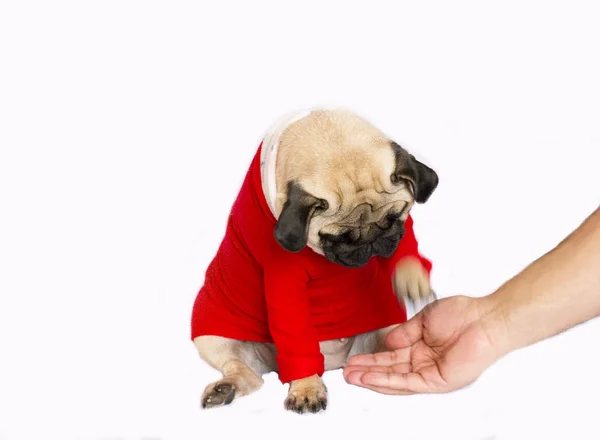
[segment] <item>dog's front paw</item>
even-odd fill
[[[218,381],[207,386],[202,397],[202,407],[203,409],[220,406],[227,405],[231,403],[234,400],[236,392],[236,388],[234,383],[226,381]]]
[[[408,297],[414,301],[419,301],[419,299],[429,299],[433,293],[430,284],[429,277],[427,272],[418,259],[411,257],[403,258],[396,266],[393,281],[394,290],[399,297]]]
[[[317,375],[293,381],[290,386],[289,392],[284,404],[286,409],[301,414],[308,412],[315,413],[326,409],[327,403],[327,389],[322,379]]]

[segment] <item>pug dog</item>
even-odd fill
[[[222,373],[222,377],[205,388],[201,400],[203,409],[224,406],[261,388],[264,374],[276,371],[281,382],[289,386],[284,408],[299,413],[316,413],[326,408],[328,391],[322,377],[324,372],[342,368],[352,355],[386,350],[385,337],[390,330],[407,319],[404,299],[426,300],[433,295],[430,279],[431,262],[419,253],[410,212],[415,203],[426,203],[438,185],[438,174],[361,116],[345,109],[313,109],[284,116],[271,127],[261,141],[231,210],[219,249],[206,270],[203,284],[194,301],[191,323],[191,338],[202,360]]]

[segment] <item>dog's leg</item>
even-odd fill
[[[385,341],[386,337],[392,330],[398,326],[398,323],[390,326],[380,329],[375,332],[375,345],[372,353],[382,352],[387,351],[392,349],[386,345]]]
[[[363,354],[371,354],[391,350],[386,344],[385,341],[387,334],[399,325],[395,324],[390,326],[355,336],[351,347],[343,366],[345,366],[348,359],[353,356]]]
[[[315,413],[326,409],[327,403],[327,388],[323,380],[317,375],[312,376],[291,382],[285,402],[286,409],[300,413],[311,412]],[[337,339],[320,342],[320,350],[324,357],[324,367],[325,371],[329,371],[341,368],[344,364],[354,341],[354,337]]]
[[[286,409],[292,411],[302,414],[307,412],[316,413],[327,408],[327,388],[322,378],[317,375],[312,376],[292,381],[290,385],[287,397],[284,403]]]
[[[266,344],[260,344],[215,336],[200,336],[193,340],[201,358],[211,366],[221,372],[224,376],[219,380],[210,384],[205,388],[202,398],[202,408],[216,407],[230,404],[235,398],[247,395],[259,389],[263,383],[262,375],[273,370],[273,362],[274,356]]]

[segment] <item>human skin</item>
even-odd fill
[[[386,340],[389,351],[351,357],[342,373],[348,383],[386,394],[442,393],[456,390],[472,383],[494,362],[511,352],[551,337],[600,315],[600,208],[597,208],[583,223],[551,250],[533,262],[491,294],[478,298],[459,295],[438,300],[428,305],[410,320],[391,331]]]

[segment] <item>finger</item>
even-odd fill
[[[343,376],[345,377],[356,371],[369,372],[375,372],[404,373],[408,373],[412,371],[412,366],[409,362],[405,362],[407,363],[396,364],[389,366],[385,366],[373,365],[369,366],[357,365],[353,365],[344,367],[343,372]]]
[[[367,371],[357,370],[351,372],[346,376],[344,377],[347,383],[357,386],[375,391],[381,393],[386,394],[405,395],[414,394],[419,391],[411,390],[407,388],[402,388],[385,386],[377,385],[366,375],[370,374]]]
[[[409,320],[399,325],[390,331],[386,337],[385,342],[388,347],[399,349],[406,348],[412,346],[422,338],[422,312],[419,312]]]
[[[362,375],[354,377],[349,377],[350,380],[359,380],[360,384],[370,387],[375,387],[404,392],[422,393],[426,393],[430,392],[430,388],[427,383],[421,375],[417,373],[402,373],[376,372],[366,371]]]
[[[408,391],[403,391],[380,387],[373,386],[362,384],[357,384],[351,383],[351,385],[353,385],[366,389],[377,392],[381,394],[392,395],[412,395],[416,393]]]
[[[372,365],[387,366],[408,362],[410,359],[410,349],[402,349],[391,351],[381,352],[370,354],[361,354],[352,356],[348,360],[347,365],[351,365],[374,366]]]

